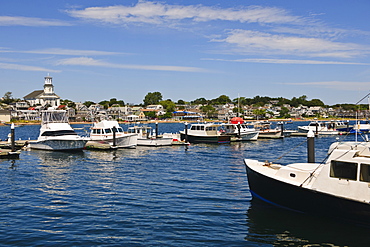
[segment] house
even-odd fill
[[[0,122],[10,122],[11,118],[11,112],[8,110],[0,110]]]
[[[45,79],[44,85],[44,89],[42,90],[36,90],[32,92],[25,96],[24,95],[24,100],[27,101],[30,106],[37,106],[35,105],[47,106],[56,107],[60,105],[60,97],[54,93],[54,87],[52,81],[52,77],[48,76],[47,76],[43,79]]]

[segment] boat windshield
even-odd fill
[[[55,136],[72,135],[77,135],[77,133],[76,133],[72,130],[60,130],[58,131],[46,131],[40,136]]]
[[[68,123],[68,118],[66,112],[67,111],[59,110],[54,110],[52,111],[43,111],[42,114],[42,123],[46,124],[47,123]]]

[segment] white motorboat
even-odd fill
[[[232,136],[231,137],[231,141],[253,141],[257,140],[259,135],[259,131],[254,128],[253,126],[245,124],[243,119],[239,117],[234,117],[228,122],[230,123],[222,124],[222,130],[224,134]]]
[[[346,126],[344,123],[336,122],[328,122],[312,121],[314,122],[310,122],[307,126],[300,126],[298,127],[298,131],[302,133],[307,133],[311,130],[312,131],[316,134],[327,135],[337,135],[341,132],[336,129],[340,128],[344,128]]]
[[[271,123],[269,122],[257,122],[253,124],[250,124],[254,126],[255,130],[256,128],[259,132],[259,134],[258,138],[265,139],[276,139],[283,138],[284,136],[281,129],[277,128],[271,128]]]
[[[352,222],[356,224],[370,226],[370,142],[363,143],[347,142],[342,143],[336,142],[331,145],[329,149],[329,157],[325,163],[297,163],[286,165],[275,164],[267,162],[260,162],[256,160],[246,159],[244,161],[246,168],[250,191],[253,197],[279,207],[291,210],[320,216],[324,216]]]
[[[64,150],[82,150],[89,138],[84,138],[80,136],[73,130],[68,121],[67,111],[63,110],[46,110],[41,112],[41,125],[39,137],[36,141],[29,141],[28,147],[32,149],[49,150],[63,151]]]
[[[188,141],[190,143],[216,143],[220,144],[225,143],[230,143],[231,139],[231,136],[225,134],[219,130],[219,129],[221,125],[220,124],[208,123],[196,123],[191,125],[190,129],[187,129],[187,123],[184,130],[180,131],[181,139],[182,140]]]
[[[88,147],[93,148],[98,148],[107,143],[109,148],[135,148],[137,145],[137,134],[133,133],[125,133],[123,129],[116,120],[103,120],[102,121],[95,123],[91,129],[90,136],[90,140],[87,144]]]
[[[128,128],[128,133],[131,134],[136,134],[137,136],[137,145],[140,146],[168,146],[172,145],[173,138],[171,137],[167,137],[160,135],[154,131],[155,132],[153,132],[151,127],[147,126],[133,126]]]

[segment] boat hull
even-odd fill
[[[59,151],[82,150],[85,146],[88,140],[84,140],[80,139],[82,140],[45,140],[30,142],[28,147],[32,149],[45,150]]]
[[[212,143],[219,144],[226,143],[230,143],[231,138],[232,137],[227,135],[213,136],[199,136],[189,135],[188,133],[187,138],[188,142],[191,143]],[[186,135],[182,133],[181,134],[181,140],[185,140]]]
[[[92,134],[90,137],[91,140],[88,143],[88,145],[90,145],[94,146],[95,143],[105,143],[110,145],[110,147],[119,148],[135,148],[137,145],[137,135],[135,134],[124,134],[126,135],[117,136],[114,144],[113,137],[114,136],[109,136],[106,138],[100,136],[94,137]]]
[[[171,146],[172,144],[173,138],[138,138],[137,141],[137,145],[140,146]]]
[[[294,185],[277,180],[259,173],[251,169],[246,163],[246,170],[250,191],[253,197],[276,206],[298,212],[313,214],[320,216],[324,216],[352,222],[359,225],[370,227],[370,204],[338,197],[306,188]]]

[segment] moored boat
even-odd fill
[[[173,138],[160,135],[159,135],[155,131],[153,134],[152,128],[148,126],[133,126],[128,128],[128,133],[131,134],[136,134],[137,136],[137,145],[140,146],[168,146],[172,145]]]
[[[85,146],[88,139],[80,136],[73,130],[68,121],[67,112],[64,110],[46,110],[41,112],[41,124],[39,138],[35,141],[28,141],[28,147],[32,149],[49,150],[61,151],[72,150],[82,150]]]
[[[90,134],[90,139],[86,146],[92,148],[98,148],[104,146],[104,144],[108,144],[110,148],[135,148],[137,145],[137,134],[133,133],[128,134],[124,132],[123,128],[121,127],[117,121],[113,120],[103,120],[93,124]]]
[[[180,131],[181,139],[182,140],[186,140],[191,143],[216,143],[220,144],[225,143],[230,143],[231,139],[231,136],[225,134],[219,130],[221,125],[220,124],[208,123],[194,123],[196,124],[191,124],[191,125],[190,129],[187,129],[187,123],[184,130]]]
[[[368,227],[370,226],[370,193],[369,189],[370,179],[370,142],[363,143],[349,142],[340,143],[336,142],[331,145],[328,152],[329,156],[325,163],[297,163],[286,165],[275,164],[268,162],[260,162],[256,160],[244,159],[250,191],[253,197],[279,207],[295,211],[344,220]]]
[[[315,134],[328,135],[337,135],[341,132],[337,129],[340,129],[347,128],[347,125],[342,122],[338,122],[334,121],[329,122],[313,121],[314,122],[310,122],[307,126],[300,126],[298,127],[298,131],[303,133],[307,133],[312,130]]]
[[[232,136],[231,137],[231,141],[253,141],[257,140],[259,135],[259,131],[258,131],[252,126],[245,124],[243,119],[239,117],[233,117],[228,123],[222,124],[222,130],[224,134]]]

